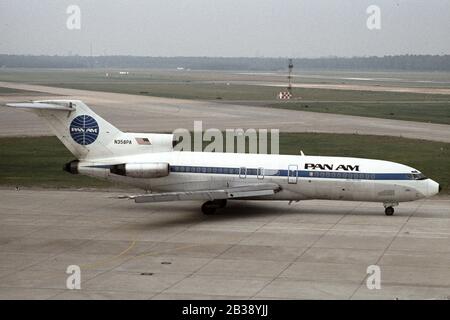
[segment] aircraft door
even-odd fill
[[[245,167],[240,167],[239,170],[239,178],[244,179],[246,178],[247,174],[247,168]]]
[[[296,165],[289,165],[288,168],[288,183],[291,184],[296,184],[298,180],[298,166]]]
[[[260,167],[257,170],[257,178],[260,179],[264,179],[264,168]]]

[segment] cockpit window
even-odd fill
[[[417,180],[424,180],[428,178],[424,175],[425,174],[420,173],[413,173],[412,175],[412,179]]]

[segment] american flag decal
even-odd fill
[[[149,139],[147,138],[135,138],[138,144],[141,145],[151,145],[151,143]]]

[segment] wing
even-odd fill
[[[265,183],[263,184],[251,184],[232,187],[224,189],[191,191],[179,192],[155,193],[138,195],[122,196],[118,198],[134,199],[136,203],[157,202],[179,201],[196,200],[202,200],[235,199],[239,199],[253,197],[272,195],[281,190],[279,184],[269,183]]]

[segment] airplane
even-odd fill
[[[432,196],[441,191],[439,184],[412,167],[388,161],[357,158],[294,155],[173,151],[176,140],[172,134],[145,133],[133,133],[123,132],[99,116],[80,100],[43,100],[23,103],[10,103],[5,106],[31,111],[44,119],[57,137],[71,152],[77,158],[64,165],[64,170],[73,174],[80,174],[125,184],[144,189],[145,193],[117,197],[133,200],[138,203],[196,200],[204,200],[201,210],[206,215],[214,214],[217,209],[225,207],[228,200],[284,200],[290,203],[303,200],[318,199],[378,202],[384,205],[386,216],[394,215],[394,207],[401,202],[412,201]]]

